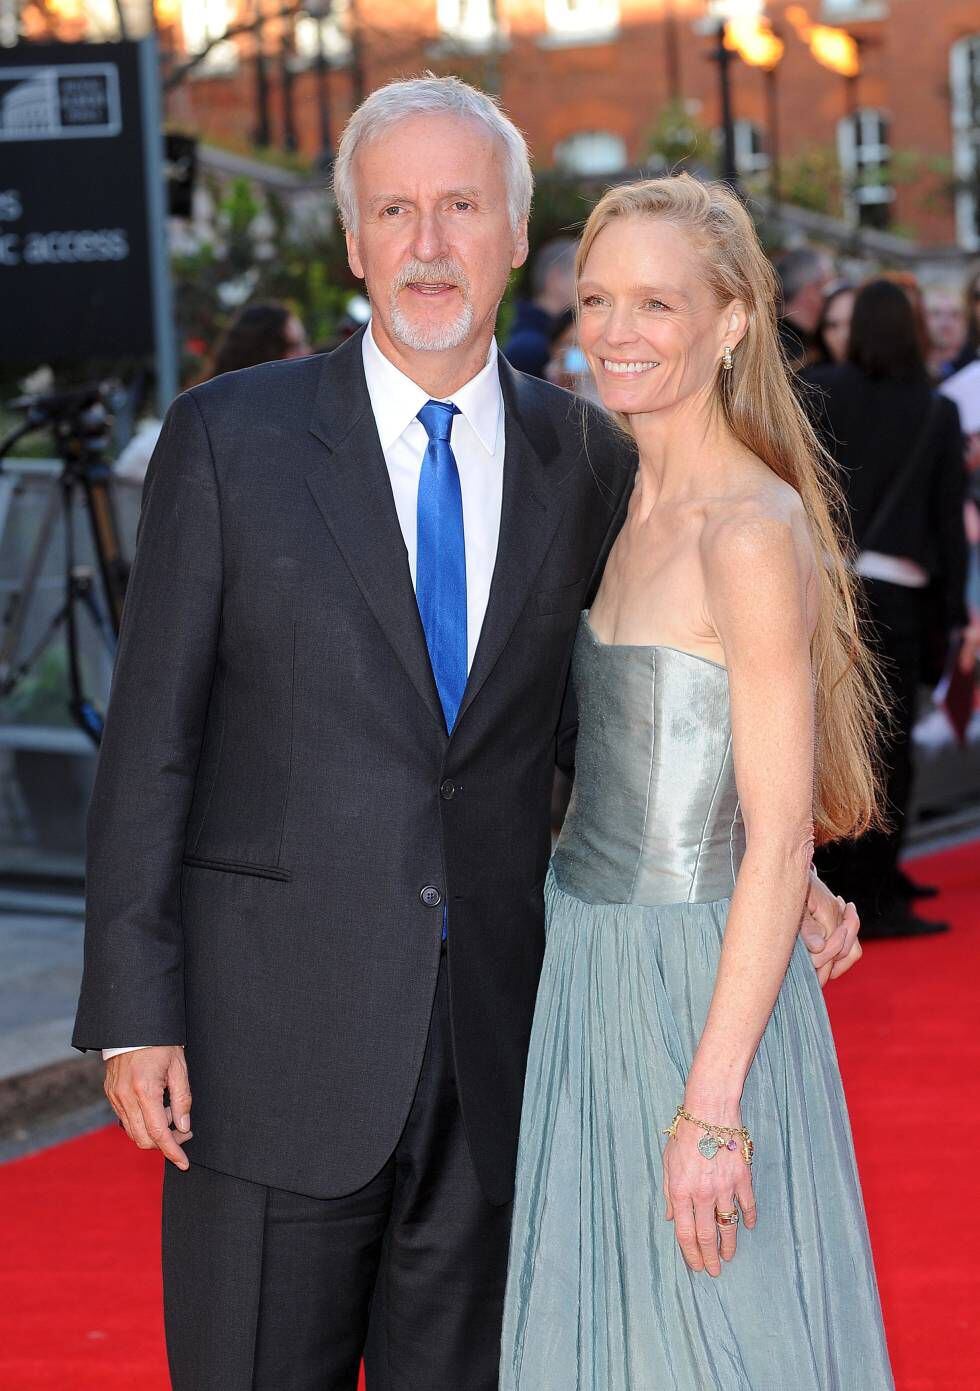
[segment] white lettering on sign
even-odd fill
[[[128,258],[130,250],[126,228],[46,232],[29,232],[22,237],[16,233],[0,233],[0,268],[24,264],[34,266],[57,264],[75,264],[99,262],[119,262]]]
[[[129,253],[128,237],[125,228],[77,231],[33,232],[25,235],[22,259],[28,264],[72,263],[118,261],[126,259]]]
[[[14,189],[0,190],[0,221],[14,221],[21,217],[23,212],[23,206],[19,191]]]

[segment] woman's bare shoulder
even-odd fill
[[[707,570],[724,581],[734,568],[785,567],[805,577],[809,576],[815,564],[814,550],[804,504],[797,490],[752,456],[756,467],[748,467],[735,490],[727,498],[719,499],[706,516],[701,536],[701,552]]]

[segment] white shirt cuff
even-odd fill
[[[130,1052],[137,1051],[149,1045],[135,1045],[137,1046],[110,1048],[106,1048],[102,1049],[102,1060],[106,1061],[115,1056]]]

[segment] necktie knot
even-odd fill
[[[448,442],[450,438],[453,415],[460,413],[454,404],[440,401],[429,400],[418,413],[417,417],[425,429],[429,439],[435,441]]]

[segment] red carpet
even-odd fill
[[[953,920],[956,930],[945,938],[871,944],[858,971],[832,987],[829,996],[855,1131],[899,1391],[966,1391],[980,1386],[976,1349],[980,1288],[980,1039],[975,1020],[980,960],[980,856],[976,845],[920,861],[913,868],[917,876],[943,883],[944,894],[935,911]],[[0,1389],[19,1391],[166,1391],[158,1252],[159,1161],[131,1149],[119,1130],[111,1128],[2,1168],[0,1180]]]

